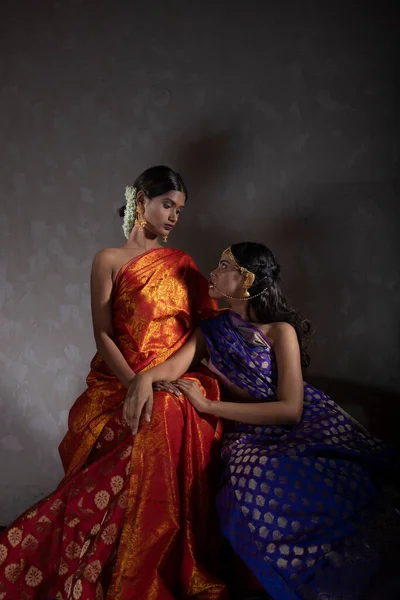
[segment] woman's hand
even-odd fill
[[[135,375],[128,388],[124,403],[123,412],[123,417],[127,424],[131,427],[134,436],[137,432],[141,416],[144,412],[144,417],[147,422],[150,422],[153,405],[153,394],[152,379],[146,373]]]
[[[206,413],[210,412],[211,401],[205,398],[200,388],[196,381],[184,379],[180,379],[171,383],[175,386],[184,394],[199,413]]]
[[[156,391],[164,391],[168,392],[177,396],[181,396],[182,394],[178,388],[172,382],[166,381],[160,381],[153,383],[153,389]]]

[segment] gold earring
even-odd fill
[[[234,256],[232,252],[231,247],[228,247],[223,254],[227,254],[231,261],[235,267],[240,273],[240,274],[245,276],[244,283],[244,298],[249,298],[250,294],[248,290],[254,283],[255,279],[255,274],[240,265]]]
[[[243,268],[243,274],[245,274],[244,289],[244,297],[246,298],[250,297],[250,294],[248,290],[253,284],[255,279],[255,275],[247,270]]]
[[[144,208],[139,205],[137,208],[136,215],[135,224],[139,229],[142,233],[146,225],[146,220],[144,216]]]
[[[168,240],[168,235],[164,235],[162,238],[163,243],[166,243]]]

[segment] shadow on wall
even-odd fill
[[[245,161],[244,150],[240,132],[233,123],[223,125],[211,120],[202,122],[187,137],[176,141],[169,154],[173,157],[171,162],[183,176],[188,189],[189,201],[187,212],[184,217],[185,225],[179,231],[179,242],[196,260],[200,269],[207,273],[210,266],[214,267],[219,250],[232,242],[230,230],[235,220],[241,200],[239,194],[233,201],[226,192],[232,174],[239,171]]]
[[[218,129],[215,123],[203,123],[199,124],[197,131],[193,130],[191,136],[178,142],[171,150],[174,164],[179,165],[179,170],[187,183],[190,195],[201,195],[203,190],[213,184],[224,180],[231,170],[235,162],[239,164],[241,157],[237,151],[239,146],[237,142],[239,138],[239,131],[235,132],[235,128]]]
[[[400,273],[398,263],[400,252],[400,241],[397,232],[400,215],[400,206],[396,200],[396,188],[393,182],[352,182],[350,183],[313,185],[288,193],[283,202],[284,214],[277,215],[268,231],[266,243],[275,250],[282,267],[283,288],[289,299],[315,325],[316,331],[311,349],[312,373],[325,374],[333,379],[356,381],[400,394],[400,340],[398,333],[400,326]],[[255,236],[262,240],[261,223]]]

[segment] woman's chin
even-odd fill
[[[209,291],[208,289],[209,297],[216,300],[223,298],[222,297],[222,296],[213,286],[209,286]]]

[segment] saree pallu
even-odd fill
[[[224,484],[216,496],[221,532],[270,596],[277,600],[357,600],[368,597],[385,600],[400,599],[399,583],[393,583],[393,571],[384,572],[390,559],[395,559],[400,531],[400,518],[392,506],[383,499],[379,481],[390,455],[383,443],[368,433],[324,393],[310,385],[304,383],[304,407],[301,422],[292,428],[231,423],[225,427],[222,454],[224,469]],[[229,310],[199,324],[207,340],[211,368],[259,401],[276,401],[278,376],[274,353],[268,341],[259,330]]]
[[[174,600],[181,598],[220,600],[226,597],[225,587],[213,574],[213,527],[211,505],[218,473],[221,432],[220,424],[216,418],[202,419],[182,395],[178,398],[164,392],[155,392],[151,423],[142,423],[135,438],[121,416],[126,391],[97,354],[92,361],[87,390],[80,396],[70,411],[68,432],[59,447],[66,474],[56,491],[24,513],[0,537],[0,599],[9,600],[80,600]],[[112,299],[114,340],[134,372],[143,371],[165,360],[180,348],[201,318],[215,314],[216,306],[208,297],[208,284],[185,253],[169,249],[157,249],[144,254],[122,266],[115,280]],[[197,372],[186,375],[199,383],[207,397],[219,400],[218,384],[206,369],[200,368]]]

